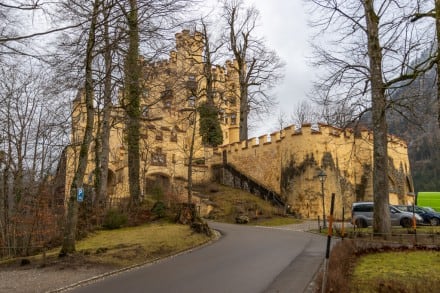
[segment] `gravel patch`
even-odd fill
[[[77,265],[73,267],[60,264],[43,267],[32,266],[28,267],[16,267],[0,268],[0,292],[17,293],[37,293],[57,291],[57,289],[62,288],[87,279],[112,271],[113,269],[109,267],[98,266],[94,266],[87,264],[83,266]]]

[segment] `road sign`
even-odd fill
[[[79,202],[83,202],[84,198],[84,189],[81,187],[77,189],[77,201]]]

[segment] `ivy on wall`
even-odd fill
[[[200,116],[200,127],[199,132],[202,138],[203,144],[214,147],[222,144],[223,140],[223,136],[220,124],[218,117],[218,110],[215,106],[208,103],[204,103],[198,107],[198,111]]]

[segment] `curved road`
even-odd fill
[[[166,259],[157,263],[144,266],[115,275],[74,289],[74,293],[99,292],[113,293],[120,292],[189,293],[207,292],[214,293],[238,292],[242,293],[271,292],[305,292],[323,260],[325,254],[326,238],[319,235],[294,230],[293,225],[280,228],[270,228],[214,223],[210,223],[211,227],[221,232],[222,236],[219,240],[211,244],[177,256]]]

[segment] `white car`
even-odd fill
[[[356,202],[352,204],[352,224],[360,228],[365,228],[369,226],[372,226],[374,217],[374,202]],[[390,210],[391,226],[400,226],[408,228],[412,226],[413,216],[416,218],[417,224],[423,223],[423,219],[419,215],[408,212],[402,211],[391,205],[389,205]]]

